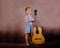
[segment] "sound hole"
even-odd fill
[[[37,29],[36,34],[39,34],[39,31]]]

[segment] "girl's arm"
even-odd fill
[[[35,19],[29,20],[28,21],[28,16],[26,16],[26,22],[33,22],[34,20]]]
[[[28,20],[29,22],[33,22],[34,20],[33,18],[32,20]]]
[[[28,22],[28,17],[26,15],[25,20],[26,18],[26,22]]]

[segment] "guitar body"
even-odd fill
[[[33,29],[32,41],[33,44],[43,44],[45,41],[45,39],[42,33],[42,28],[40,27],[39,26],[37,30],[35,26]],[[37,32],[38,29],[38,34]]]

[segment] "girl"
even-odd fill
[[[26,7],[25,10],[26,15],[25,18],[26,22],[25,27],[25,37],[26,45],[29,46],[28,37],[28,36],[30,32],[30,28],[32,31],[32,26],[33,28],[32,23],[34,20],[31,15],[31,8],[30,7]]]

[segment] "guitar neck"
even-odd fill
[[[35,16],[35,26],[38,27],[39,23],[38,24],[37,16]]]

